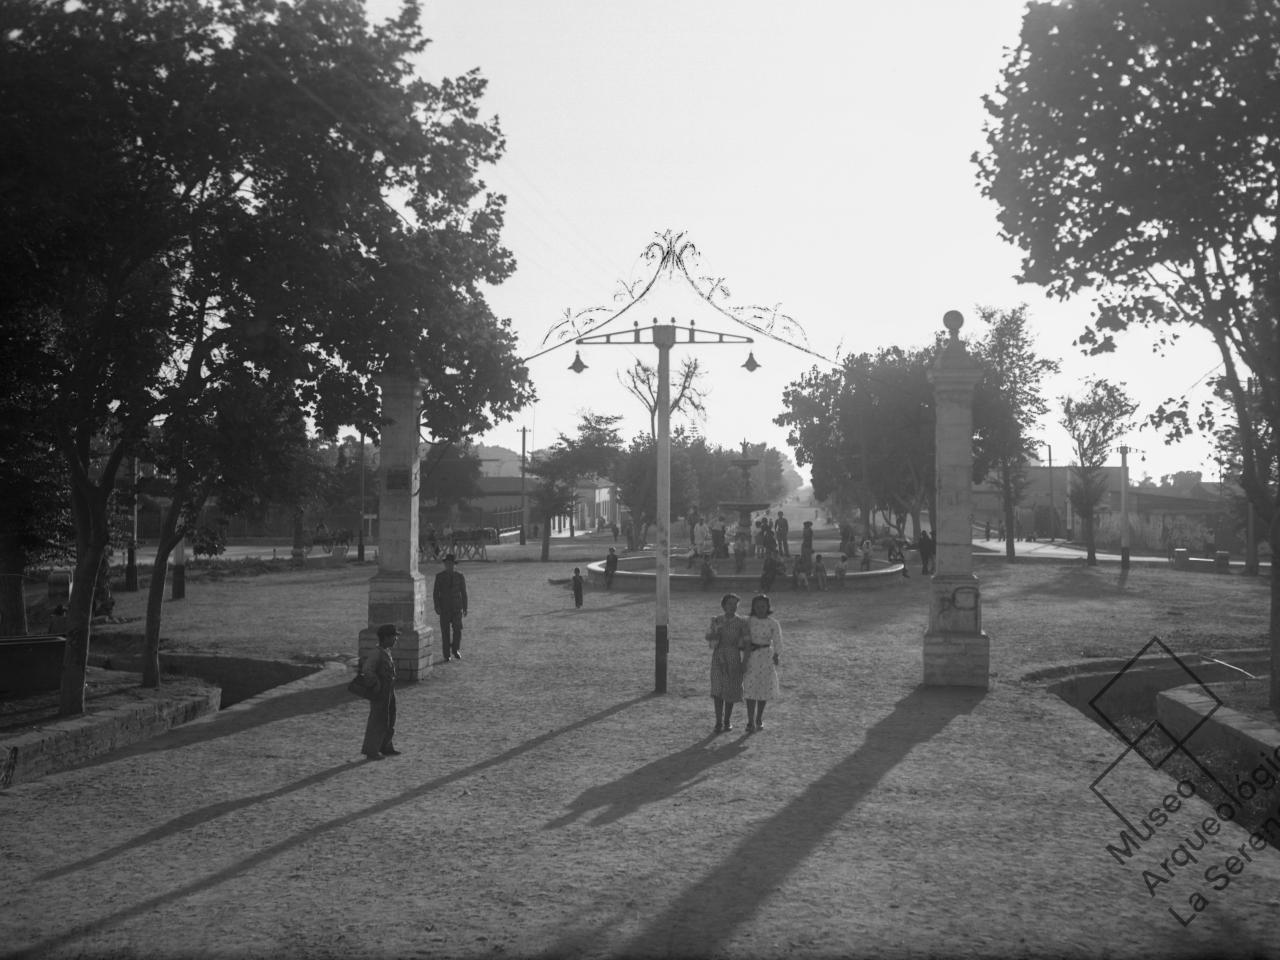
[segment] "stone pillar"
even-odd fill
[[[383,623],[395,623],[401,635],[393,651],[399,679],[419,680],[431,670],[433,634],[426,612],[426,582],[418,567],[419,501],[419,432],[421,393],[416,373],[408,369],[386,372],[379,378],[385,424],[381,432],[378,557],[378,571],[370,580],[367,627],[359,633],[359,653],[362,658],[377,645],[376,628]]]
[[[980,363],[968,354],[958,336],[964,319],[958,311],[949,311],[943,318],[951,337],[929,374],[936,394],[935,468],[938,516],[933,518],[937,563],[932,581],[929,626],[924,639],[923,664],[925,685],[989,688],[989,639],[982,629],[980,591],[977,577],[972,572],[972,482],[973,390],[983,373]]]

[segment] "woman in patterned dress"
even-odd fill
[[[735,614],[741,598],[729,592],[722,597],[721,606],[724,614],[712,618],[705,638],[712,650],[710,681],[716,721],[715,733],[732,730],[731,717],[733,705],[743,699],[742,675],[742,653],[747,641],[747,622]]]
[[[781,643],[780,625],[771,615],[771,604],[768,595],[758,594],[752,598],[750,615],[748,619],[747,654],[744,664],[743,683],[743,694],[746,700],[748,719],[747,733],[750,734],[763,729],[762,719],[766,702],[779,694],[778,666]]]

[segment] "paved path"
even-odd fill
[[[464,660],[400,691],[400,758],[361,763],[357,751],[364,709],[344,693],[345,673],[332,669],[81,768],[0,793],[0,957],[246,956],[281,957],[924,956],[1280,956],[1280,855],[1264,849],[1196,914],[1186,904],[1209,862],[1224,862],[1248,838],[1231,827],[1214,838],[1198,863],[1149,896],[1139,870],[1157,865],[1212,810],[1194,799],[1144,854],[1121,866],[1104,848],[1117,841],[1118,823],[1088,788],[1119,752],[1110,735],[1045,690],[1001,675],[990,693],[920,689],[920,617],[851,612],[847,631],[826,638],[797,598],[791,601],[784,692],[760,735],[709,737],[705,648],[695,642],[673,648],[670,694],[651,697],[652,646],[644,598],[592,593],[589,609],[575,613],[537,565],[506,563],[467,571],[482,602],[469,620]],[[1126,791],[1145,809],[1171,793],[1171,781],[1141,764],[1126,771]],[[673,612],[673,635],[695,636],[707,602],[695,596]],[[918,579],[903,586],[903,604],[918,609],[928,585]]]

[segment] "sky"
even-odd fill
[[[838,354],[927,345],[952,308],[967,316],[964,334],[980,334],[975,305],[1007,309],[1026,302],[1039,354],[1060,360],[1063,372],[1044,386],[1052,410],[1037,431],[1059,464],[1069,461],[1070,440],[1060,425],[1060,396],[1079,393],[1090,376],[1123,383],[1140,406],[1139,419],[1169,396],[1205,396],[1204,379],[1218,367],[1209,338],[1187,328],[1174,350],[1157,355],[1150,332],[1122,334],[1117,354],[1091,359],[1071,345],[1091,317],[1090,300],[1053,301],[1040,288],[1016,284],[1020,252],[999,238],[995,204],[981,197],[971,156],[983,147],[982,95],[994,92],[1007,49],[1016,43],[1025,4],[1013,0],[918,0],[914,3],[727,0],[425,0],[423,22],[432,42],[418,66],[432,80],[477,68],[489,82],[481,111],[498,118],[508,146],[502,161],[481,173],[488,186],[508,197],[504,241],[518,262],[514,276],[487,293],[496,316],[510,318],[522,358],[544,350],[543,338],[568,311],[617,306],[621,284],[653,275],[641,254],[655,237],[670,229],[697,247],[694,275],[721,278],[733,304],[775,306],[802,327],[813,355],[760,338],[749,348],[762,366],[754,374],[742,369],[748,347],[711,345],[695,348],[705,371],[707,417],[695,427],[713,443],[766,442],[787,452],[785,428],[775,425],[784,388],[815,365],[828,370]],[[582,413],[621,414],[626,438],[648,429],[648,412],[617,379],[637,359],[656,364],[654,347],[583,346],[584,373],[571,373],[572,344],[528,361],[539,402],[475,441],[520,450],[522,426],[532,451],[575,431]],[[1216,479],[1209,448],[1204,442],[1168,447],[1147,428],[1127,437],[1133,479],[1195,468]],[[659,297],[641,319],[686,309],[688,299]],[[698,327],[752,335],[715,313],[706,313]],[[370,0],[370,16],[379,20],[396,7],[394,0]],[[675,348],[673,366],[692,348]]]

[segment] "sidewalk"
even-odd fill
[[[1280,956],[1280,855],[1266,849],[1197,915],[1187,905],[1186,890],[1208,889],[1198,875],[1148,895],[1139,869],[1167,856],[1179,833],[1121,866],[1104,848],[1117,842],[1118,821],[1089,790],[1118,753],[1115,739],[1056,697],[1007,673],[1037,616],[992,593],[994,689],[986,693],[918,687],[926,579],[903,581],[898,603],[852,608],[838,598],[779,597],[784,610],[783,696],[768,709],[768,729],[753,736],[711,734],[703,627],[710,603],[701,594],[673,598],[670,693],[652,697],[653,637],[646,598],[592,591],[582,612],[546,584],[548,565],[495,563],[467,567],[474,605],[463,644],[465,659],[399,691],[399,757],[371,764],[358,756],[366,707],[345,693],[346,673],[330,669],[92,763],[0,794],[6,884],[0,895],[0,956],[544,957],[725,956]],[[1154,806],[1171,791],[1171,780],[1142,765],[1129,785]],[[1227,859],[1247,837],[1229,829],[1213,839],[1198,868]]]

